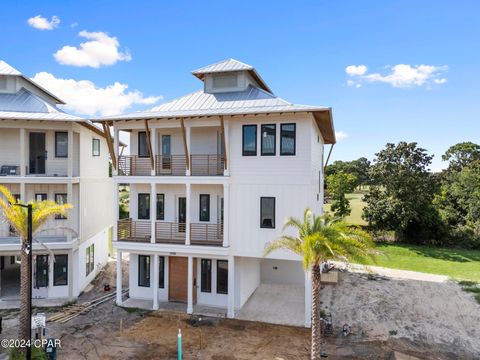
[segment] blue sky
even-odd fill
[[[317,1],[273,2],[245,1],[238,2],[185,1],[3,1],[0,20],[3,35],[0,57],[27,75],[33,77],[75,104],[68,112],[87,115],[144,109],[198,89],[202,85],[189,71],[229,57],[254,65],[276,94],[294,103],[332,106],[336,130],[347,135],[335,146],[332,159],[350,160],[363,156],[370,158],[388,142],[415,141],[435,155],[433,169],[442,168],[441,155],[450,145],[460,141],[480,142],[479,101],[480,30],[478,1]],[[80,44],[92,42],[92,48],[83,49]],[[355,66],[347,75],[346,67]],[[400,63],[408,67],[395,68]]]

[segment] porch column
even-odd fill
[[[157,154],[156,141],[157,136],[156,133],[156,128],[150,128],[150,140],[152,153],[152,157],[154,165],[153,169],[151,171],[151,176],[155,176],[156,174],[156,152]]]
[[[154,270],[153,279],[153,310],[158,310],[159,306],[158,301],[159,278],[159,256],[155,254],[153,256],[153,272]]]
[[[119,142],[120,144],[119,137],[119,129],[115,127],[115,124],[113,125],[114,129],[114,155],[116,159],[117,168],[112,168],[112,174],[113,176],[117,176],[118,175],[119,159]]]
[[[230,121],[225,121],[224,124],[224,137],[225,145],[224,149],[225,153],[225,157],[227,165],[226,169],[224,169],[224,176],[229,176],[230,170],[231,161],[229,160],[231,159],[230,154],[230,149],[229,144],[230,146],[229,126]]]
[[[185,232],[186,236],[186,240],[185,244],[190,246],[190,226],[191,216],[190,212],[191,208],[191,184],[187,183],[186,186],[186,222],[185,226],[186,228]]]
[[[122,302],[122,252],[118,250],[117,249],[116,258],[116,304],[121,306]]]
[[[187,313],[192,315],[193,311],[193,256],[188,256],[188,280],[187,284],[188,288]]]
[[[192,165],[191,156],[191,127],[190,125],[186,125],[185,127],[186,135],[186,141],[188,152],[187,156],[189,156],[189,167],[186,171],[186,176],[190,176],[191,174]],[[188,204],[188,199],[187,202]]]
[[[230,318],[234,318],[235,316],[234,305],[235,307],[235,287],[234,260],[234,256],[229,256],[228,261],[228,302],[227,317]]]
[[[228,247],[229,245],[229,183],[224,183],[223,186],[223,195],[224,207],[223,212],[224,210],[223,221],[223,247]]]
[[[67,216],[67,228],[70,229],[67,233],[67,240],[70,242],[72,239],[72,230],[76,232],[78,236],[78,232],[79,230],[78,228],[74,229],[72,209],[70,210]],[[67,203],[73,204],[73,185],[71,181],[70,180],[67,184]]]
[[[20,167],[20,176],[26,176],[26,156],[27,150],[26,133],[25,128],[20,128],[20,142],[19,140],[20,148],[20,155],[19,153],[20,159],[20,163],[19,161]]]
[[[119,185],[116,181],[116,179],[114,179],[114,183],[113,210],[113,241],[117,241],[118,239],[118,230],[119,210]]]
[[[68,149],[67,168],[67,175],[68,177],[72,177],[73,175],[73,148],[74,150],[73,143],[73,131],[74,130],[70,129],[68,131]]]
[[[24,204],[27,203],[26,194],[26,184],[24,183],[20,183],[20,199]]]
[[[151,183],[150,196],[150,211],[151,231],[151,243],[155,243],[156,239],[155,233],[156,213],[156,185],[155,183]]]
[[[312,311],[311,307],[312,303],[311,294],[312,287],[311,278],[311,272],[306,270],[305,275],[305,327],[309,328],[310,326],[311,328],[311,311]]]

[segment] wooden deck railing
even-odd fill
[[[202,176],[222,176],[224,173],[224,159],[223,155],[207,154],[191,154],[190,157],[191,171],[191,175]]]
[[[151,241],[151,222],[147,220],[141,220],[123,219],[118,221],[117,226],[118,240],[121,241],[143,242],[147,243]]]
[[[118,163],[119,173],[120,176],[151,176],[151,161],[149,157],[140,157],[137,155],[124,155],[119,157]]]
[[[156,243],[185,244],[186,236],[186,223],[166,222],[156,222],[155,227],[155,233]]]
[[[218,246],[222,246],[223,242],[223,224],[199,223],[190,223],[190,241],[191,245],[201,245]]]
[[[155,160],[156,175],[159,176],[165,175],[176,176],[186,176],[186,162],[185,155],[173,155],[167,156],[157,155]]]

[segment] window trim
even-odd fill
[[[54,195],[54,199],[55,203],[60,204],[57,201],[57,196],[64,196],[66,200],[67,201],[62,204],[64,204],[68,203],[68,194],[66,193],[55,193]],[[55,218],[57,220],[66,220],[67,218],[67,216],[61,215],[56,215]]]
[[[151,213],[150,205],[150,201],[151,201],[150,197],[150,193],[138,193],[137,196],[137,219],[140,220],[150,220],[150,211]],[[148,208],[147,215],[149,217],[143,218],[141,218],[139,208],[140,210],[140,197],[146,195],[148,198],[147,204]]]
[[[150,263],[151,259],[150,255],[143,255],[139,254],[138,257],[138,272],[137,276],[138,280],[137,285],[140,287],[147,287],[149,288],[151,284],[150,272],[151,270],[151,265]],[[140,279],[140,269],[141,263],[140,258],[148,258],[148,285],[141,284]]]
[[[101,151],[100,147],[101,147],[100,139],[96,138],[92,138],[92,156],[95,157],[99,157],[101,155]],[[98,154],[95,153],[95,143],[99,144],[98,145]]]
[[[228,260],[222,260],[218,259],[217,261],[216,272],[216,292],[217,294],[228,295]],[[219,288],[219,268],[220,270],[219,263],[224,262],[227,264],[227,277],[226,282],[227,280],[227,286],[225,291],[220,291]]]
[[[48,194],[46,193],[35,193],[34,197],[35,201],[44,201],[48,200]],[[45,199],[39,200],[37,198],[37,196],[41,196],[43,198]]]
[[[199,194],[199,221],[202,222],[210,222],[211,214],[211,209],[210,194]],[[202,197],[206,197],[208,202],[207,213],[207,218],[206,220],[202,220]]]
[[[148,136],[146,131],[139,131],[137,135],[137,143],[138,141],[137,148],[137,154],[139,158],[146,158],[150,157],[149,152],[147,137]],[[140,152],[140,134],[145,134],[146,150],[146,155],[141,155]]]
[[[163,193],[157,193],[156,196],[156,220],[165,220],[165,194]],[[159,217],[158,208],[159,210],[159,197],[162,199],[163,207],[161,215],[163,216]]]
[[[68,265],[68,254],[57,254],[59,255],[54,255],[55,257],[53,273],[54,280],[53,281],[53,286],[67,286],[68,284],[68,276],[69,272]],[[61,283],[59,284],[56,277],[56,267],[58,266],[57,262],[57,258],[60,257],[66,257],[66,276],[65,283]]]
[[[260,133],[261,141],[261,156],[276,156],[276,133],[277,129],[276,124],[261,124],[261,129]],[[273,137],[274,135],[274,142],[273,153],[265,153],[263,148],[264,140],[263,134],[263,130],[262,130],[264,126],[272,126],[274,127],[273,131],[274,129]]]
[[[158,287],[162,289],[166,288],[165,287],[165,256],[159,256],[159,282]]]
[[[245,124],[243,125],[242,126],[242,156],[257,156],[257,141],[258,125],[256,124]],[[254,153],[245,153],[245,128],[249,128],[247,127],[254,127],[255,129],[255,148]]]
[[[265,229],[275,229],[276,217],[276,198],[271,196],[267,196],[265,197],[260,197],[260,221],[260,228]],[[262,225],[262,214],[263,200],[266,199],[273,199],[273,210],[274,208],[273,215],[273,222],[272,227]]]
[[[68,132],[64,131],[56,131],[55,134],[55,158],[68,158]],[[66,155],[58,155],[58,135],[60,135],[61,134],[66,134],[67,138],[67,144]]]
[[[280,126],[280,155],[283,156],[295,156],[296,154],[296,123],[281,123]],[[293,140],[293,153],[285,152],[283,149],[283,145],[282,138],[283,129],[282,131],[283,126],[290,126],[293,125],[293,131],[294,135]]]

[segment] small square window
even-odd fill
[[[92,155],[95,156],[100,156],[100,140],[98,139],[92,139]]]

